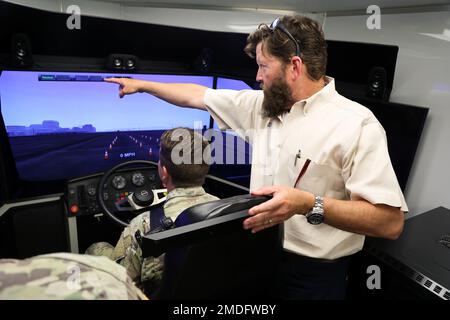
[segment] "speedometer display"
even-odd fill
[[[143,174],[139,172],[132,174],[132,182],[134,185],[139,187],[144,185],[145,181],[145,178]]]
[[[113,187],[119,190],[125,188],[126,184],[126,180],[123,176],[119,175],[117,176],[116,176],[112,179],[112,183]]]

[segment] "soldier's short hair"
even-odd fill
[[[209,142],[205,140],[201,134],[189,128],[179,127],[167,131],[162,134],[160,142],[160,164],[166,167],[172,179],[173,184],[177,187],[188,187],[201,186],[204,184],[205,178],[209,170],[210,156],[210,147]],[[186,160],[181,163],[174,162],[174,156],[179,156]],[[181,154],[185,152],[188,154]]]

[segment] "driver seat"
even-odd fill
[[[235,298],[240,299],[270,297],[272,286],[271,280],[276,271],[277,264],[282,247],[282,225],[277,225],[254,234],[249,230],[244,230],[242,224],[243,220],[248,217],[248,209],[269,199],[269,197],[255,197],[247,194],[200,204],[191,207],[183,211],[174,222],[175,228],[142,237],[142,245],[144,257],[165,251],[165,267],[160,291],[150,293],[153,299],[214,299]]]

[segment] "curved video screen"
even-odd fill
[[[75,178],[104,171],[119,163],[129,160],[158,160],[159,138],[165,130],[181,126],[200,130],[209,126],[210,115],[205,111],[177,107],[147,94],[136,93],[120,99],[118,95],[118,85],[104,82],[103,78],[116,75],[107,73],[53,72],[19,71],[2,71],[0,78],[0,93],[1,111],[20,178],[29,181],[43,181]],[[120,76],[152,81],[176,83],[195,83],[212,88],[214,78],[207,76],[165,75],[120,74]]]
[[[252,146],[236,133],[230,130],[227,130],[215,136],[215,139],[221,137],[220,141],[214,140],[216,143],[216,147],[222,144],[223,148],[215,148],[216,154],[213,153],[215,162],[210,169],[210,174],[224,178],[229,181],[236,183],[242,186],[249,187],[250,183],[250,177],[252,153]],[[216,89],[225,89],[240,90],[253,89],[246,82],[241,80],[218,77],[216,84]],[[219,132],[220,130],[216,122],[213,124],[214,131]],[[220,149],[221,154],[217,154],[218,149]]]

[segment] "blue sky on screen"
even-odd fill
[[[217,89],[230,89],[237,90],[252,89],[251,87],[247,85],[244,81],[232,79],[224,78],[218,78],[217,81]]]
[[[180,108],[169,104],[148,94],[137,94],[126,96],[121,100],[118,96],[118,85],[104,82],[48,81],[38,81],[38,75],[43,74],[62,75],[66,74],[75,75],[91,75],[110,76],[115,74],[102,73],[58,72],[10,71],[4,71],[0,77],[0,93],[2,113],[6,126],[40,124],[45,120],[53,120],[59,122],[60,127],[65,128],[80,127],[86,124],[92,124],[97,131],[169,129],[178,126],[194,127],[194,122],[201,121],[203,125],[209,126],[209,114],[204,111]],[[122,76],[130,76],[134,78],[153,81],[181,83],[195,83],[212,88],[212,77],[200,76],[158,75],[128,75],[122,74]]]

